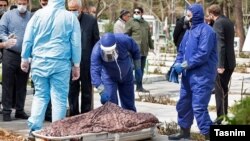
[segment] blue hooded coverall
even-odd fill
[[[28,125],[31,131],[37,130],[41,129],[47,105],[51,98],[52,106],[52,121],[63,119],[66,115],[69,86],[69,82],[72,65],[72,63],[76,66],[80,65],[81,53],[81,37],[79,21],[75,15],[65,9],[65,0],[49,0],[48,5],[42,9],[41,9],[36,12],[28,23],[25,33],[22,51],[22,59],[27,60],[28,58],[32,58],[31,65],[31,72],[33,81],[36,89],[32,104],[31,115],[28,121]]]
[[[101,86],[99,85],[103,84],[105,89],[105,94],[107,94],[109,98],[109,101],[118,105],[117,89],[119,91],[119,95],[121,104],[121,106],[125,109],[136,111],[135,105],[134,94],[133,71],[129,53],[130,53],[134,61],[135,60],[139,60],[140,58],[140,53],[139,48],[134,40],[130,37],[124,34],[116,33],[118,34],[113,34],[115,35],[116,43],[116,49],[118,53],[118,55],[117,64],[116,61],[110,62],[105,62],[102,58],[102,51],[100,47],[100,41],[97,42],[93,49],[91,57],[91,74],[92,84],[96,87]]]
[[[210,100],[212,90],[214,86],[217,69],[217,63],[218,59],[217,56],[216,39],[216,35],[212,28],[208,25],[204,23],[204,15],[203,11],[202,6],[198,4],[194,4],[187,9],[193,13],[191,29],[187,30],[181,43],[176,60],[176,63],[181,63],[187,60],[188,67],[182,73],[182,79],[180,93],[180,98],[178,102],[176,107],[178,114],[178,124],[183,128],[191,128],[192,123],[195,115],[198,126],[202,134],[206,134],[209,133],[210,126],[212,122],[208,113],[208,104]]]

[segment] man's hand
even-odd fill
[[[217,72],[220,74],[223,74],[225,70],[225,68],[217,68]]]
[[[14,46],[15,45],[16,45],[17,40],[12,38],[10,39],[9,39],[5,42],[3,42],[3,46],[6,48],[10,48]]]
[[[80,75],[80,67],[73,66],[72,71],[72,80],[76,80],[79,79]]]
[[[29,67],[29,61],[28,60],[26,61],[22,61],[21,64],[21,70],[27,73],[28,73]]]

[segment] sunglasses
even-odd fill
[[[68,9],[68,11],[79,11],[76,9]]]
[[[0,5],[0,7],[7,7],[7,5]]]
[[[139,11],[134,11],[134,14],[141,14],[141,12]]]
[[[46,6],[48,4],[46,3],[41,3],[42,6]]]

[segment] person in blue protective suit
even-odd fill
[[[100,93],[101,99],[101,103],[103,104],[108,101],[109,101],[118,105],[118,98],[117,91],[118,89],[121,106],[125,109],[136,111],[134,96],[133,69],[130,58],[130,54],[134,62],[135,68],[137,71],[139,77],[142,77],[142,72],[138,70],[140,70],[141,66],[140,59],[140,53],[139,48],[134,40],[130,37],[124,34],[118,33],[115,34],[111,33],[105,33],[101,38],[95,45],[92,52],[91,57],[91,74],[92,84],[97,88]]]
[[[44,120],[45,112],[49,101],[51,100],[52,106],[52,122],[63,119],[66,115],[70,76],[72,68],[72,79],[75,80],[79,78],[80,74],[80,68],[79,68],[81,57],[81,37],[79,21],[75,15],[65,9],[65,0],[49,0],[48,5],[36,12],[28,23],[25,33],[21,57],[22,55],[21,69],[27,73],[29,66],[28,58],[32,57],[31,64],[31,73],[35,88],[35,92],[32,103],[31,114],[28,120],[28,126],[31,131],[42,129],[42,124]]]
[[[183,73],[182,74],[180,94],[180,97],[176,107],[178,114],[178,124],[181,128],[180,133],[174,134],[169,136],[169,140],[175,140],[186,139],[190,138],[190,129],[193,123],[194,116],[196,118],[197,124],[201,132],[207,140],[209,138],[209,134],[210,126],[212,122],[208,113],[208,104],[210,100],[212,90],[214,86],[218,59],[217,55],[216,38],[216,34],[213,30],[208,24],[204,23],[204,15],[202,6],[199,4],[194,4],[189,7],[185,18],[189,21],[190,25],[190,29],[187,30],[180,45],[177,57],[176,58],[174,66],[175,71],[179,74]]]

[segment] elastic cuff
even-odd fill
[[[74,64],[74,67],[80,67],[80,64]]]
[[[29,62],[29,59],[22,58],[21,61],[24,62]]]

